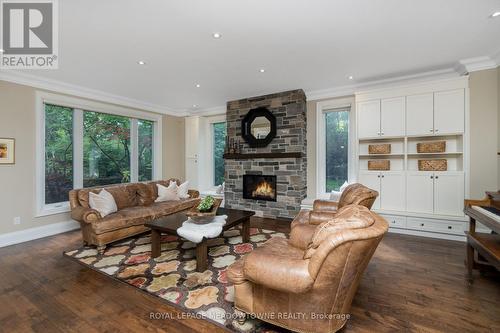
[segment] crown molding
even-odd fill
[[[192,110],[189,115],[204,116],[209,116],[222,115],[226,113],[226,105],[222,105],[218,106],[207,108],[196,110]]]
[[[112,94],[81,86],[66,83],[56,80],[48,79],[37,76],[10,70],[0,70],[0,80],[6,81],[31,87],[74,96],[122,106],[161,114],[181,117],[189,114],[186,110],[174,109],[159,105],[118,95]]]
[[[455,68],[460,74],[490,69],[496,68],[500,63],[498,60],[499,55],[497,53],[495,60],[495,56],[484,56],[465,59],[459,61],[455,67]]]

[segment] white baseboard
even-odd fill
[[[5,234],[0,234],[0,248],[41,238],[58,234],[77,229],[80,227],[78,223],[72,220],[47,225],[23,230],[18,231]]]

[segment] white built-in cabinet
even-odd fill
[[[398,97],[396,98],[392,98],[377,100],[362,102],[358,104],[358,137],[361,138],[386,137],[403,136],[405,131],[405,97]]]
[[[359,173],[359,181],[366,186],[379,192],[379,195],[374,204],[373,209],[405,211],[405,176],[403,172],[387,171],[382,172],[370,171],[365,171]]]
[[[467,192],[467,143],[466,122],[468,79],[463,77],[456,79],[406,87],[361,93],[356,95],[356,107],[358,170],[358,182],[378,191],[379,195],[372,209],[386,217],[392,230],[406,230],[405,233],[423,232],[427,235],[463,237],[466,224],[463,212],[463,202]],[[431,172],[418,170],[419,159],[447,159],[447,170]],[[417,148],[419,142],[446,141],[446,151],[441,153],[418,153]],[[390,160],[390,171],[376,171],[368,170],[368,161],[379,159]],[[378,143],[391,144],[391,152],[387,154],[369,154],[369,145]]]
[[[462,215],[464,195],[464,174],[461,172],[424,172],[414,171],[407,174],[407,196],[408,200],[407,207],[408,212],[431,214],[458,216]]]
[[[406,97],[406,134],[409,136],[414,136],[434,134],[452,134],[464,132],[465,112],[465,98],[464,89],[455,89],[453,90],[422,94],[412,95]]]

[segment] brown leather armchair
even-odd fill
[[[300,224],[309,224],[316,225],[330,220],[335,217],[338,210],[348,205],[359,205],[364,206],[370,209],[375,201],[379,194],[378,192],[367,187],[359,183],[355,183],[346,187],[341,196],[338,202],[318,199],[313,202],[313,211],[301,211],[291,224],[292,228]]]
[[[339,209],[335,218],[316,226],[313,234],[292,233],[289,239],[273,238],[230,266],[227,274],[235,289],[235,308],[245,313],[254,315],[263,320],[297,332],[335,332],[344,326],[349,316],[350,307],[363,273],[384,234],[388,231],[388,224],[381,216],[369,211],[365,206],[352,205]]]

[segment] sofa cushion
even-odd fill
[[[120,210],[129,207],[137,206],[139,202],[137,193],[143,184],[135,183],[133,184],[124,184],[108,186],[88,188],[79,190],[78,194],[78,198],[80,205],[84,207],[89,208],[89,191],[97,194],[104,188],[113,196],[117,205],[118,210]]]
[[[118,211],[105,217],[104,218],[93,223],[95,233],[100,234],[120,229],[131,226],[143,224],[157,218],[177,212],[190,208],[196,203],[198,199],[185,199],[187,200],[175,201],[170,201],[155,203],[149,206],[141,206],[129,207]]]

